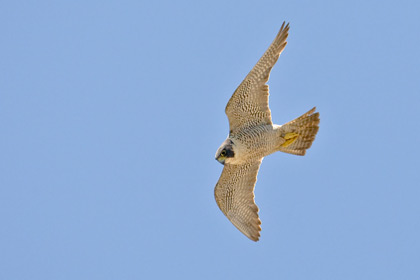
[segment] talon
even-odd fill
[[[287,147],[296,141],[299,135],[299,134],[292,132],[291,133],[287,133],[284,137],[284,138],[286,141],[282,144],[280,145],[283,147]]]

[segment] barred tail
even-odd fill
[[[283,152],[302,156],[305,155],[307,149],[311,147],[319,128],[319,123],[320,121],[318,112],[315,112],[316,106],[309,111],[296,119],[289,122],[280,127],[280,132],[281,140],[279,150]]]

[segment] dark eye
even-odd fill
[[[223,157],[227,156],[226,155],[226,150],[222,150],[221,154],[219,154]]]

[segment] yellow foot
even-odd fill
[[[287,133],[284,137],[284,138],[286,141],[282,144],[280,145],[285,148],[287,147],[296,141],[299,135],[299,134],[292,132],[291,133]]]

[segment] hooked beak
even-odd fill
[[[225,164],[225,158],[223,157],[219,157],[215,159],[217,160],[217,161],[223,165]]]

